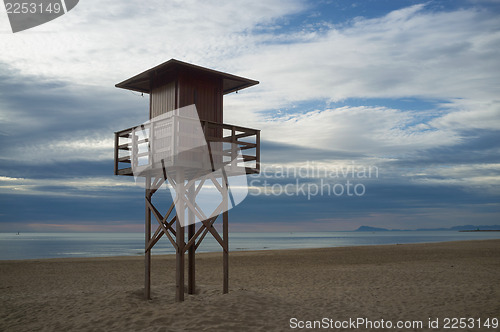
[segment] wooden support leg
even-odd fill
[[[196,287],[195,276],[195,251],[196,249],[194,245],[188,249],[188,294],[195,294]],[[188,242],[195,234],[196,229],[195,222],[195,216],[194,211],[188,208],[188,220],[189,224],[188,229]],[[192,184],[188,190],[188,198],[191,203],[195,206],[195,184]]]
[[[178,246],[178,249],[176,253],[176,301],[180,302],[184,300],[184,229],[180,223],[178,219],[176,222],[176,242]]]
[[[228,259],[229,259],[228,232],[228,211],[224,211],[226,212],[223,212],[223,239],[225,246],[223,250],[223,292],[224,294],[228,293],[229,287],[229,273],[228,275],[229,267],[229,263]]]
[[[150,293],[151,267],[151,249],[147,250],[151,237],[151,211],[148,204],[146,204],[145,217],[145,247],[147,251],[145,253],[145,281],[144,296],[146,300],[151,299]],[[152,195],[151,196],[151,191],[148,187],[151,182],[151,178],[147,176],[146,181],[146,188],[145,192],[146,200],[150,200]]]
[[[195,247],[193,244],[188,250],[188,294],[195,294],[196,289],[195,272]],[[191,239],[195,234],[195,224],[192,224],[188,226],[188,239]]]
[[[176,193],[182,197],[178,205],[182,207],[178,211],[176,207],[178,217],[176,223],[176,241],[177,245],[176,260],[176,301],[179,302],[184,301],[184,227],[182,227],[180,220],[184,220],[185,215],[184,190],[184,181],[183,176],[179,170],[178,172],[177,185],[180,185],[179,191],[180,192]]]

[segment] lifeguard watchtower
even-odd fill
[[[256,81],[171,59],[166,62],[119,83],[116,87],[150,94],[149,121],[138,126],[115,132],[114,169],[115,175],[143,177],[146,183],[145,200],[145,298],[150,299],[151,250],[164,234],[176,250],[176,301],[184,301],[184,255],[188,252],[188,294],[195,294],[195,252],[207,234],[211,234],[223,249],[223,293],[228,293],[228,209],[235,204],[229,189],[230,178],[260,172],[260,130],[252,129],[223,123],[223,96],[260,83]],[[218,191],[222,199],[214,211],[204,212],[195,199],[209,182]],[[153,196],[165,182],[175,187],[175,196],[168,210],[162,215],[160,203],[153,204]],[[213,224],[222,213],[222,238]],[[159,225],[153,235],[151,228],[151,214]]]

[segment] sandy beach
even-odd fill
[[[197,295],[186,295],[185,302],[175,303],[175,256],[153,256],[152,269],[152,301],[143,300],[143,257],[126,257],[0,261],[0,331],[281,331],[296,330],[316,320],[336,330],[354,330],[351,325],[336,329],[334,324],[362,318],[375,324],[383,319],[394,324],[399,321],[422,321],[424,326],[400,330],[429,330],[428,321],[438,319],[439,328],[433,330],[442,330],[447,318],[461,318],[474,319],[475,328],[487,319],[500,318],[500,240],[487,240],[426,244],[416,244],[230,253],[230,293],[222,295],[222,255],[218,253],[197,254]],[[366,326],[357,326],[359,330],[371,330]],[[494,330],[481,327],[481,331]]]

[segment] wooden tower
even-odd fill
[[[211,157],[217,159],[231,170],[239,170],[246,174],[258,173],[260,169],[260,130],[252,129],[223,123],[223,95],[258,84],[256,81],[171,59],[164,63],[117,84],[116,87],[149,94],[150,99],[149,120],[160,117],[164,114],[178,109],[181,114],[186,106],[195,105],[205,141],[209,144],[219,144],[220,149],[216,151],[212,148]],[[192,204],[189,199],[195,199],[205,181],[196,181],[185,176],[193,170],[179,169],[169,175],[164,172],[145,172],[138,174],[146,179],[145,202],[145,298],[150,300],[151,249],[164,234],[169,239],[176,251],[176,301],[184,301],[184,258],[186,251],[188,256],[188,294],[195,294],[195,251],[209,232],[223,249],[223,293],[228,293],[228,226],[227,197],[224,197],[227,206],[221,206],[220,213],[207,217],[196,204]],[[154,162],[151,153],[152,138],[142,135],[135,127],[115,132],[114,167],[114,175],[139,176],[133,172],[141,157],[146,158],[145,166]],[[179,211],[175,201],[164,215],[160,211],[162,207],[153,205],[152,197],[165,182],[175,185],[181,185],[184,191],[181,200],[186,198],[185,205],[189,224],[185,227],[178,221],[185,217],[185,210]],[[211,181],[220,189],[228,184],[227,177],[236,174],[232,172],[223,172],[224,177],[211,176]],[[222,237],[213,225],[222,213]],[[152,214],[158,223],[156,230],[152,235],[151,226]],[[239,148],[241,154],[235,155],[235,147]],[[227,191],[220,190],[221,195],[227,195]],[[151,126],[149,133],[154,132]],[[195,218],[201,222],[195,223]]]

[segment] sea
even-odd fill
[[[447,231],[387,231],[375,232],[345,231],[343,232],[297,232],[263,233],[230,233],[229,237],[230,251],[290,249],[359,246],[393,244],[422,243],[492,239],[500,239],[500,232],[469,232]],[[83,257],[131,256],[144,254],[144,233],[0,233],[0,260],[14,260],[56,258]],[[174,249],[167,238],[163,237],[155,246],[152,251],[153,255],[174,254]],[[216,252],[221,251],[219,244],[208,234],[196,252]]]

